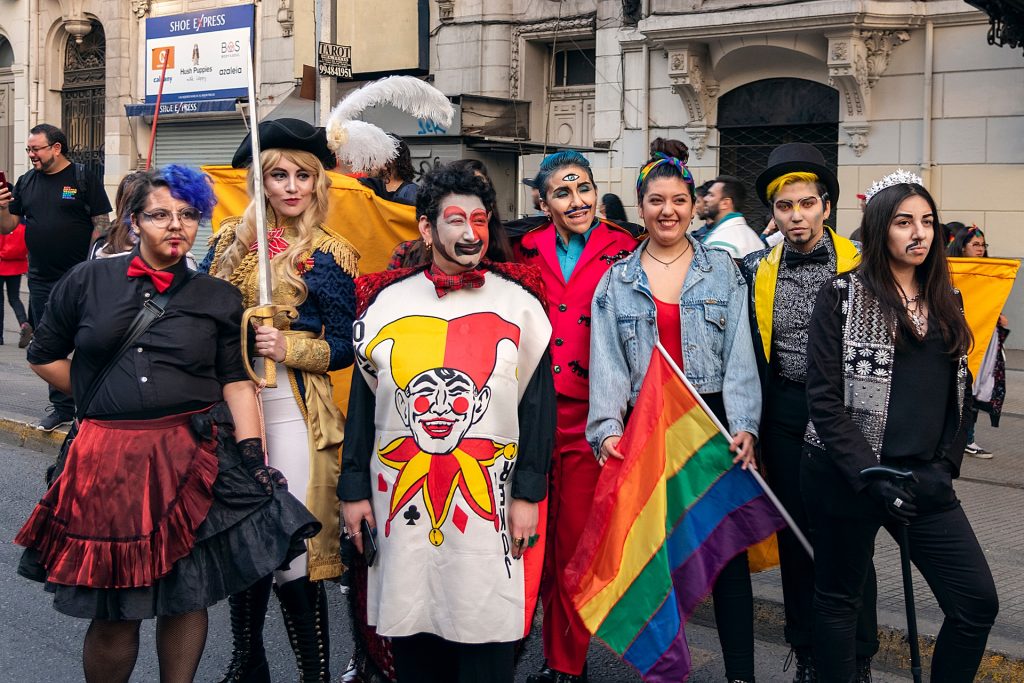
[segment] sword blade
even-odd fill
[[[255,78],[253,60],[253,47],[251,44],[246,52],[248,78],[249,122],[252,157],[252,169],[253,183],[251,196],[254,202],[256,226],[258,265],[259,305],[272,304],[273,283],[269,252],[264,189],[262,182],[262,173],[258,132],[259,122],[257,100],[255,90]]]

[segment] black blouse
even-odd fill
[[[187,280],[185,259],[168,269],[175,276],[169,291],[172,295],[163,317],[155,321],[117,362],[85,411],[86,416],[109,419],[145,419],[198,409],[223,399],[222,385],[247,379],[241,356],[240,329],[242,308],[240,291],[227,282],[199,273]],[[146,301],[157,294],[149,277],[128,278],[127,265],[138,253],[138,247],[131,254],[81,263],[70,271],[54,289],[27,353],[29,363],[40,365],[64,359],[73,351],[71,378],[75,402],[80,405],[90,385],[120,345],[131,322]]]
[[[538,503],[545,498],[548,490],[548,472],[554,445],[555,419],[556,413],[554,384],[549,353],[546,349],[518,405],[518,419],[520,432],[512,490],[512,497]],[[355,370],[352,378],[342,457],[342,469],[337,488],[338,498],[343,501],[356,501],[370,499],[372,494],[370,471],[371,458],[376,449],[375,438],[375,417],[376,397],[367,384],[361,372]]]

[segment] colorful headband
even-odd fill
[[[651,161],[641,169],[636,183],[637,195],[639,199],[643,184],[652,170],[658,166],[666,163],[676,167],[679,170],[684,182],[692,187],[695,185],[692,175],[684,163],[679,159],[657,151],[654,155],[655,159]]]

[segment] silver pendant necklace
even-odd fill
[[[675,257],[668,261],[664,261],[653,255],[649,249],[649,243],[644,249],[644,250],[650,258],[663,265],[664,270],[668,270],[672,264],[679,260],[684,255],[689,251],[690,245],[689,240],[687,240],[685,248]]]

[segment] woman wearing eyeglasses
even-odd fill
[[[261,633],[273,582],[303,682],[329,680],[329,639],[326,592],[322,581],[339,577],[344,569],[340,554],[340,506],[336,495],[344,419],[334,402],[329,373],[353,364],[352,334],[358,254],[348,242],[324,230],[330,183],[324,168],[334,166],[334,154],[329,150],[324,130],[293,118],[260,123],[261,162],[252,164],[249,138],[244,140],[233,160],[234,167],[250,167],[250,187],[253,173],[262,174],[274,286],[273,303],[296,306],[299,318],[290,321],[282,316],[255,330],[255,352],[278,364],[278,387],[262,389],[260,396],[266,423],[268,463],[287,477],[289,488],[323,524],[322,532],[308,542],[308,552],[230,601],[234,649],[225,681],[270,681]],[[258,289],[255,204],[251,202],[243,216],[225,219],[201,268],[241,289],[245,307],[257,306]]]
[[[991,459],[993,454],[978,444],[975,437],[975,429],[979,410],[989,413],[991,425],[998,428],[1006,391],[1006,369],[1004,343],[1010,333],[1007,316],[1001,313],[998,318],[996,328],[973,385],[975,399],[967,425],[967,445],[964,450],[970,456],[981,459]],[[947,249],[948,255],[952,257],[983,258],[988,256],[988,245],[984,232],[975,225],[959,227]]]
[[[192,682],[205,646],[208,606],[255,582],[304,551],[303,539],[317,532],[319,524],[286,489],[275,485],[263,461],[255,390],[244,369],[240,344],[241,296],[228,284],[187,270],[184,257],[195,238],[200,218],[210,213],[215,200],[206,175],[189,168],[172,166],[140,175],[125,202],[137,243],[128,254],[79,263],[55,288],[27,355],[34,371],[56,387],[75,396],[80,426],[52,484],[15,540],[27,549],[18,572],[45,583],[59,612],[91,620],[83,645],[84,676],[88,683],[128,682],[138,656],[140,620],[154,618],[161,682]],[[155,304],[162,312],[133,340],[127,331]]]

